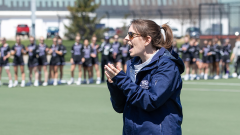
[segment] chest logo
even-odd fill
[[[148,89],[149,87],[149,82],[146,80],[142,80],[140,84],[140,86],[144,89]]]

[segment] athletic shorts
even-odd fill
[[[44,66],[48,65],[48,64],[46,56],[41,56],[38,58],[38,62],[40,66]]]
[[[229,55],[225,55],[223,56],[222,57],[222,62],[226,63],[230,63],[230,56]]]
[[[202,56],[202,62],[205,63],[209,63],[209,57],[207,56]]]
[[[28,63],[28,67],[35,67],[39,65],[38,60],[37,58],[29,58]]]
[[[99,65],[99,62],[98,57],[94,57],[96,58],[92,58],[92,64],[95,65],[95,64]]]
[[[83,63],[83,67],[91,67],[92,65],[92,58],[85,58],[85,62]]]
[[[9,66],[8,59],[4,61],[1,59],[0,62],[0,67],[4,67]]]
[[[220,62],[221,58],[221,55],[220,54],[216,54],[215,57],[215,62]]]
[[[127,61],[131,58],[127,57],[122,57],[122,65],[128,64],[127,63]]]
[[[215,63],[216,62],[215,59],[216,61],[216,56],[215,55],[211,55],[210,57],[209,55],[209,63]]]
[[[191,61],[191,56],[190,58],[189,54],[182,54],[182,60],[185,61]]]
[[[82,65],[83,63],[82,64],[82,59],[80,58],[78,59],[73,59],[73,65]]]
[[[113,59],[112,57],[113,63],[122,62],[121,55],[117,55],[116,58],[117,59]]]
[[[24,64],[23,57],[15,57],[13,61],[13,66],[23,66]]]
[[[65,65],[65,61],[64,57],[60,57],[60,65],[63,66]]]
[[[59,59],[57,58],[52,58],[50,61],[50,65],[53,66],[59,66],[61,63]]]

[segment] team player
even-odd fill
[[[52,75],[51,75],[54,79],[53,84],[54,86],[58,85],[58,72],[59,66],[61,62],[60,59],[60,55],[62,55],[62,51],[61,51],[59,46],[57,44],[57,39],[55,36],[53,39],[53,44],[50,49],[49,52],[51,55],[52,56],[50,62],[51,69]]]
[[[72,56],[70,60],[71,64],[72,64],[71,67],[71,78],[68,82],[69,85],[73,83],[74,83],[74,72],[76,65],[78,66],[78,70],[79,72],[78,77],[78,81],[76,83],[77,85],[81,85],[82,68],[82,65],[85,60],[84,57],[84,53],[83,46],[80,42],[81,37],[80,36],[76,36],[75,41],[75,43],[73,45],[71,50]]]
[[[89,42],[86,38],[84,41],[84,58],[85,60],[83,64],[84,72],[84,79],[83,83],[87,83],[88,84],[93,82],[93,79],[91,78],[92,74],[92,69],[91,71],[92,65],[92,60],[91,56],[92,58],[94,54],[94,51],[91,46],[90,44],[89,46]],[[88,73],[88,81],[86,81],[86,73]]]
[[[233,47],[233,52],[230,60],[233,61],[234,61],[234,67],[235,69],[234,70],[233,77],[237,77],[237,75],[239,80],[240,78],[240,37],[238,37],[237,41],[236,41],[234,49]]]
[[[45,77],[43,84],[41,85],[46,86],[48,85],[48,74],[47,67],[48,63],[47,58],[47,54],[49,50],[48,46],[44,43],[44,38],[42,37],[40,37],[39,44],[39,52],[38,57],[39,55],[38,60],[39,64],[38,68],[39,74],[39,80],[41,83],[41,72],[43,68],[44,74],[44,79]]]
[[[128,41],[123,39],[123,43],[120,49],[122,57],[122,61],[123,71],[126,72],[127,70],[127,62],[130,58],[130,56],[129,51],[130,47],[127,43],[127,42]]]
[[[179,48],[178,50],[176,39],[174,39],[173,42],[172,46],[172,50],[178,54],[179,54]]]
[[[114,41],[112,45],[112,59],[114,66],[122,67],[121,66],[121,54],[120,49],[121,45],[119,41],[118,43],[118,40],[119,36],[118,35],[114,35]]]
[[[37,67],[39,63],[38,64],[38,60],[37,56],[39,52],[38,46],[35,43],[35,38],[31,36],[30,35],[29,41],[30,39],[30,45],[27,46],[26,51],[28,54],[28,58],[29,56],[28,60],[29,76],[29,81],[31,86],[32,84],[32,74],[34,71],[35,79],[34,86],[37,86],[35,87],[39,86],[38,75],[39,75],[38,72]]]
[[[200,58],[200,51],[199,42],[197,41],[196,40],[194,44],[195,48],[194,57],[196,60],[196,75],[197,73],[196,79],[199,80],[200,79],[200,75],[202,67],[202,60]]]
[[[229,68],[230,58],[231,48],[231,44],[229,43],[229,39],[226,39],[224,44],[222,48],[221,55],[222,53],[222,73],[224,69],[225,71],[225,76],[224,74],[223,78],[228,79],[229,75]]]
[[[96,84],[100,84],[101,82],[100,74],[99,65],[99,60],[98,55],[99,45],[95,42],[97,41],[97,37],[95,35],[94,37],[93,35],[92,40],[91,46],[94,52],[93,51],[92,57],[93,55],[92,59],[92,63],[96,72],[97,77]],[[93,68],[91,69],[92,71],[92,77],[90,78],[93,78]]]
[[[214,49],[215,53],[216,53],[214,57],[216,57],[213,59],[215,59],[213,64],[213,68],[214,70],[212,71],[216,73],[216,77],[215,75],[214,79],[220,79],[220,75],[219,77],[220,73],[220,70],[219,65],[221,58],[221,53],[220,55],[221,47],[218,42],[218,39],[216,38],[213,39],[214,45]]]
[[[189,79],[190,67],[190,62],[191,58],[190,57],[189,46],[190,46],[188,42],[189,42],[189,37],[185,36],[187,37],[184,37],[184,39],[185,43],[181,46],[182,47],[178,49],[181,51],[182,55],[182,59],[185,65],[186,69],[186,76],[185,74],[184,80],[188,80]]]
[[[9,79],[9,83],[8,86],[10,89],[13,85],[12,82],[12,78],[9,68],[8,58],[11,56],[10,53],[10,48],[8,44],[7,45],[6,40],[5,38],[1,38],[0,41],[2,45],[0,48],[1,53],[0,56],[0,86],[1,84],[1,76],[3,66],[4,68],[5,69]]]
[[[63,74],[63,68],[65,64],[65,56],[67,52],[67,51],[66,47],[62,44],[62,40],[59,36],[58,39],[59,40],[57,40],[59,48],[60,48],[61,52],[60,59],[60,63],[59,67],[60,71],[60,81],[62,84]]]
[[[203,72],[202,75],[204,75],[204,79],[207,80],[208,78],[208,74],[209,70],[208,72],[209,66],[209,55],[208,57],[209,47],[207,39],[206,41],[205,39],[203,43],[204,43],[202,50],[200,50],[200,53],[202,53],[202,68]]]
[[[11,53],[14,57],[13,61],[14,71],[15,81],[13,85],[15,88],[18,84],[18,67],[20,67],[21,74],[22,78],[21,87],[25,87],[25,79],[24,64],[23,55],[27,53],[26,52],[24,45],[21,44],[21,40],[20,37],[16,37],[16,42],[14,46],[13,45]]]
[[[111,48],[111,44],[109,42],[109,37],[105,37],[105,41],[101,44],[99,51],[100,51],[102,55],[101,60],[101,80],[102,82],[106,81],[104,80],[105,72],[104,66],[108,64],[109,63],[110,63]]]
[[[196,69],[197,71],[196,62],[196,58],[194,57],[195,55],[196,48],[194,44],[195,42],[196,41],[192,39],[191,41],[190,39],[189,46],[188,50],[190,54],[190,66],[191,70],[190,79],[193,80],[196,78],[196,71],[197,73]]]

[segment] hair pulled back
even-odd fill
[[[173,34],[171,29],[169,25],[165,24],[164,23],[161,27],[153,21],[151,20],[136,19],[138,20],[135,20],[131,21],[131,25],[132,25],[134,30],[140,34],[143,38],[147,38],[145,37],[150,36],[152,38],[151,42],[152,46],[156,48],[160,48],[163,47],[167,49],[171,48],[173,40]],[[161,31],[162,28],[164,30],[166,39],[164,39],[163,33]]]

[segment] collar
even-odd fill
[[[165,51],[168,51],[163,47],[160,49],[159,50],[154,56],[148,65],[145,66],[144,70],[148,70],[153,68],[157,65],[153,64],[154,63],[158,60],[159,60],[160,57],[163,56]],[[137,64],[140,64],[141,60],[140,57],[135,57],[131,60],[131,64],[130,64],[132,67]]]

